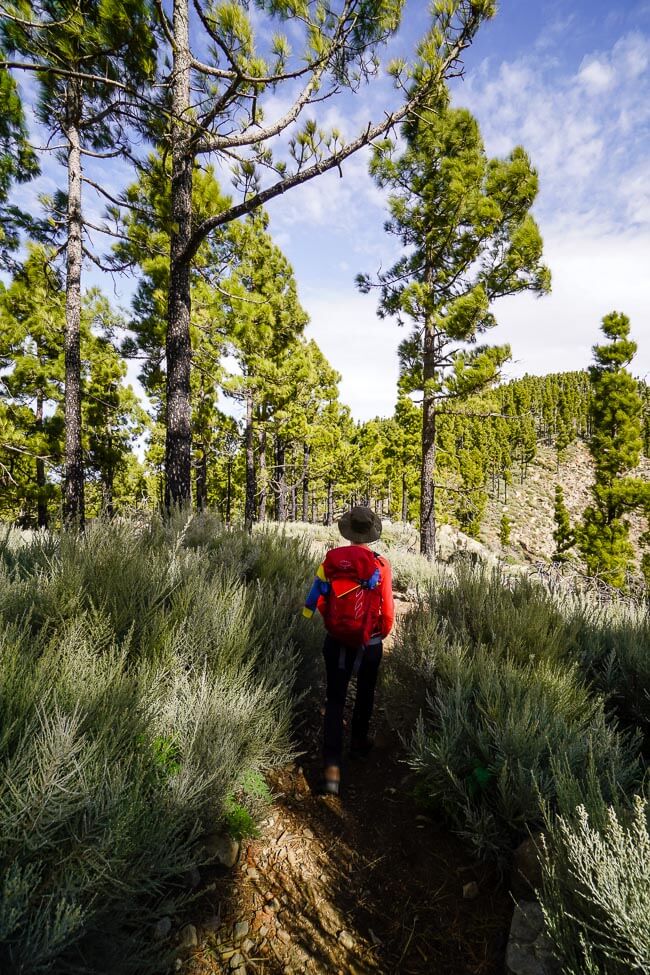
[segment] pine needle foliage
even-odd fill
[[[297,668],[295,613],[312,566],[303,546],[276,538],[258,543],[225,533],[214,521],[192,522],[182,517],[170,522],[131,519],[91,525],[84,536],[40,534],[26,543],[8,536],[0,547],[0,876],[0,970],[4,972],[151,972],[165,970],[167,948],[152,937],[157,917],[181,910],[189,895],[182,876],[206,858],[200,841],[205,832],[221,828],[251,833],[265,796],[259,787],[260,772],[290,755],[290,727]],[[235,552],[244,557],[246,573],[237,572]]]

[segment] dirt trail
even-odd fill
[[[376,711],[376,747],[367,759],[346,762],[340,798],[318,796],[315,791],[320,771],[321,696],[302,729],[302,762],[277,771],[269,782],[276,798],[260,837],[246,844],[230,877],[215,880],[215,888],[201,902],[209,925],[199,925],[199,942],[182,966],[187,975],[210,975],[221,972],[297,975],[301,973],[352,973],[358,975],[495,975],[502,972],[507,933],[512,913],[512,901],[494,871],[476,862],[463,844],[440,824],[419,812],[413,800],[401,745],[386,723],[379,698]]]

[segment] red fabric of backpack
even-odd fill
[[[345,546],[327,552],[323,567],[330,587],[321,610],[327,632],[347,647],[364,647],[379,628],[381,608],[381,576],[378,561],[374,553],[368,549],[358,546]]]

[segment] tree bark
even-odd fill
[[[285,446],[280,437],[276,437],[276,481],[277,485],[276,496],[276,520],[282,523],[286,521],[286,479],[285,456]]]
[[[254,443],[254,427],[253,423],[254,409],[253,390],[248,390],[246,394],[245,445],[245,502],[244,521],[246,531],[250,532],[255,519],[256,509],[256,477]]]
[[[230,527],[231,519],[231,506],[232,484],[232,460],[229,456],[227,463],[227,482],[226,505],[225,517],[226,525]]]
[[[289,520],[293,522],[297,521],[297,486],[293,483],[289,490]]]
[[[408,496],[406,482],[406,471],[402,470],[402,487],[401,510],[401,519],[402,523],[406,524],[408,517]]]
[[[327,487],[327,501],[326,524],[328,526],[332,526],[334,519],[334,511],[333,488],[333,484],[331,480],[328,480]]]
[[[105,472],[103,488],[103,510],[107,517],[112,518],[114,514],[114,472],[113,465],[109,464]]]
[[[38,456],[36,460],[37,505],[37,523],[39,528],[48,528],[48,516],[46,492],[46,486],[45,463],[42,457]],[[36,416],[36,425],[40,434],[43,429],[44,409],[43,411],[44,401],[42,392],[39,390],[37,395]]]
[[[433,325],[427,322],[424,330],[423,373],[424,390],[423,403],[422,428],[421,500],[420,515],[420,553],[431,561],[435,558],[436,546],[435,494],[434,478],[436,453],[436,403],[432,386],[436,376],[435,361],[435,344],[436,334]]]
[[[190,280],[190,264],[184,253],[192,233],[192,195],[193,159],[184,122],[190,110],[190,80],[191,58],[189,46],[189,16],[187,0],[175,0],[173,18],[175,45],[173,54],[172,99],[173,124],[172,129],[171,224],[168,317],[166,341],[166,507],[189,504],[191,493],[191,407],[190,390],[191,356],[190,321],[191,311]]]
[[[310,451],[309,447],[305,442],[303,450],[303,463],[302,486],[302,518],[303,522],[308,522],[309,518],[309,473]]]
[[[65,472],[63,488],[63,517],[66,524],[74,524],[83,531],[85,519],[81,405],[81,366],[80,343],[81,308],[82,234],[82,170],[79,126],[82,114],[82,96],[81,81],[72,78],[67,85],[65,110],[68,151],[67,249],[66,262],[66,316],[64,341],[65,357],[65,388],[64,407],[65,429]]]
[[[259,496],[259,510],[258,517],[260,522],[266,521],[266,513],[268,493],[268,475],[266,459],[267,432],[263,418],[262,424],[258,434],[259,449],[258,456],[258,478],[260,487]]]
[[[195,502],[197,511],[203,511],[207,506],[207,466],[208,446],[204,440],[199,445],[200,457],[197,463],[195,485]]]

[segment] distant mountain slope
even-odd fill
[[[499,528],[502,515],[505,510],[511,521],[511,543],[503,555],[525,560],[549,559],[554,551],[554,499],[555,485],[560,484],[564,488],[565,503],[573,522],[578,520],[590,500],[590,486],[593,480],[593,465],[586,444],[579,442],[571,445],[558,472],[555,448],[539,446],[536,460],[529,465],[527,478],[521,484],[518,478],[509,486],[507,504],[491,499],[488,503],[479,539],[493,551],[500,551]],[[641,516],[630,517],[633,541],[636,545],[640,533],[646,530],[645,521]],[[650,459],[644,458],[636,472],[637,476],[650,479]]]

